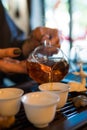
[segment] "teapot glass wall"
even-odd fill
[[[58,48],[54,46],[48,45],[44,46],[46,45],[41,45],[43,46],[38,46],[29,56],[27,60],[27,70],[30,77],[34,80],[39,83],[54,82],[58,82],[62,80],[68,72],[69,68],[68,60],[66,56],[65,58],[65,56],[61,49]]]

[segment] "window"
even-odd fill
[[[68,39],[69,39],[70,31],[69,25],[70,23],[70,19],[69,8],[69,4],[68,0],[45,0],[45,26],[53,28],[57,28],[64,36],[64,39],[66,39],[62,42],[61,47],[65,54],[69,56],[70,42]]]
[[[68,4],[67,0],[66,1],[62,0],[63,1],[57,0],[45,0],[45,25],[50,27],[57,28],[62,31],[64,35],[69,36],[69,24],[70,18],[68,10]]]
[[[72,5],[73,8],[72,9],[73,25],[72,32],[72,36],[73,40],[77,40],[84,39],[86,38],[87,28],[87,16],[86,18],[87,12],[87,1],[85,0],[81,1],[83,0],[73,0]]]
[[[87,10],[87,1],[85,0],[81,1],[83,0],[45,0],[45,26],[56,28],[57,28],[62,32],[64,36],[64,40],[61,46],[61,47],[63,50],[67,55],[72,57],[75,58],[75,49],[73,49],[73,55],[70,55],[70,48],[72,51],[72,48],[76,46],[83,47],[81,46],[87,46],[87,16],[86,18]],[[84,45],[83,44],[84,42]]]

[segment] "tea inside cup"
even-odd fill
[[[68,84],[57,82],[48,82],[50,83],[46,83],[39,85],[39,89],[40,91],[49,92],[53,93],[59,96],[60,98],[60,99],[57,105],[57,111],[58,111],[66,104],[68,96],[69,91],[69,87],[70,88]]]

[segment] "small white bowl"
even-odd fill
[[[20,108],[21,100],[21,96],[23,95],[24,91],[22,89],[14,88],[3,88],[1,89],[0,90],[0,115],[5,116],[15,116],[18,112]]]
[[[57,82],[53,82],[51,83],[46,83],[39,85],[39,90],[47,92],[49,91],[50,92],[56,94],[60,97],[60,99],[57,105],[57,111],[59,111],[61,107],[62,108],[66,103],[69,91],[69,87],[70,88],[68,84]]]
[[[56,111],[56,107],[59,100],[59,97],[57,95],[45,92],[33,92],[26,94],[23,96],[22,97],[22,102],[24,106],[25,112],[28,119],[33,125],[39,128],[42,128],[48,126],[49,123],[54,119]]]

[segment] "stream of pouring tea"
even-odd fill
[[[53,80],[53,73],[52,75],[53,70],[57,64],[56,62],[52,67],[51,67],[44,65],[41,64],[41,69],[47,73],[48,73],[49,77],[48,75],[48,82],[52,83],[50,85],[50,90],[53,90],[53,82],[52,84]]]
[[[41,64],[37,62],[31,61],[27,61],[27,69],[28,73],[31,78],[39,83],[53,82],[57,82],[61,81],[68,72],[69,68],[69,65],[67,61],[63,59],[59,60],[58,62],[52,61],[44,63],[46,64]]]
[[[68,73],[69,65],[67,61],[63,59],[59,60],[61,61],[55,62],[54,61],[49,64],[43,65],[45,64],[41,64],[41,70],[45,72],[46,73],[48,73],[48,82],[50,82],[51,83],[50,90],[53,90],[53,86],[52,82],[59,81],[58,79],[61,78],[59,79],[63,79],[66,74]]]

